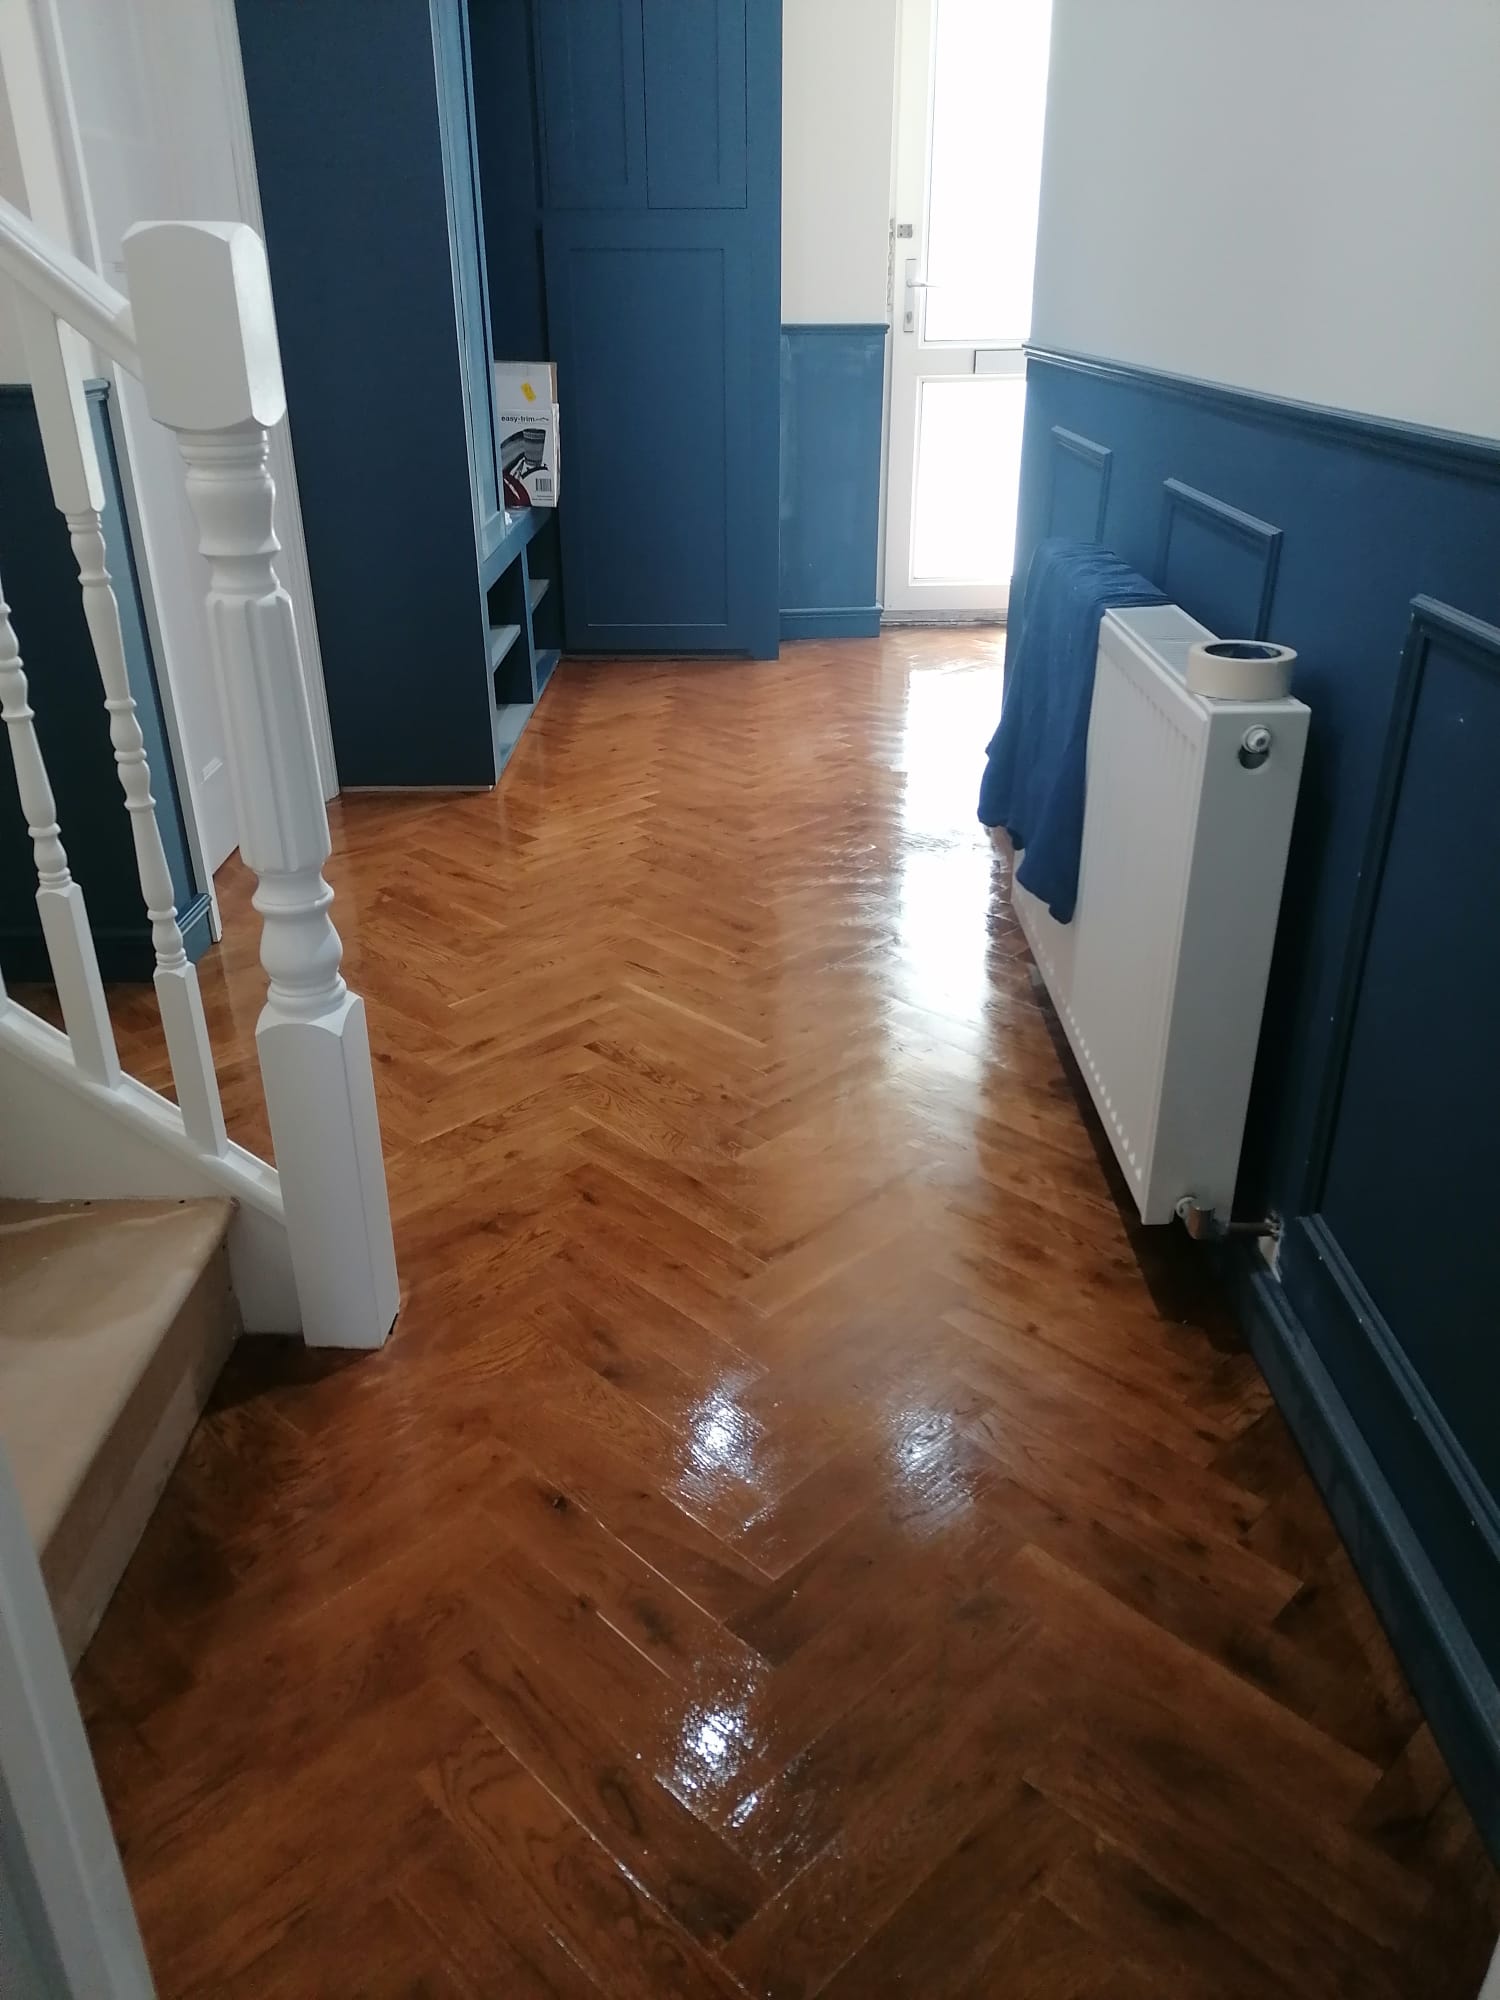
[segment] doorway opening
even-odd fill
[[[902,10],[895,147],[895,236],[891,293],[893,326],[889,445],[887,458],[884,608],[887,618],[909,623],[1004,619],[1010,598],[1025,398],[1024,340],[1029,335],[1052,0],[906,0]]]

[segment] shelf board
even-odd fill
[[[492,669],[497,668],[522,634],[519,625],[509,624],[505,625],[490,625],[490,665]]]
[[[514,703],[498,706],[495,711],[494,737],[499,768],[503,769],[514,750],[523,730],[534,712],[533,703]]]
[[[504,511],[489,524],[489,537],[483,551],[480,569],[481,586],[487,590],[553,516],[553,510],[527,508]]]
[[[529,601],[530,609],[534,613],[550,587],[550,578],[531,578],[529,585]]]
[[[561,657],[559,649],[550,649],[537,654],[534,664],[534,681],[538,699],[551,677]]]

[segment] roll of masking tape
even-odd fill
[[[1292,667],[1297,657],[1296,650],[1269,642],[1225,639],[1190,646],[1185,673],[1186,687],[1192,692],[1211,699],[1247,702],[1284,699],[1289,693]]]

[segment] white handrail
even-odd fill
[[[55,318],[69,324],[135,377],[140,375],[141,364],[130,303],[126,297],[37,226],[22,210],[0,197],[0,270],[49,308]]]

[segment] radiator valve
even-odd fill
[[[1190,1236],[1197,1241],[1219,1242],[1237,1238],[1280,1238],[1281,1226],[1279,1218],[1267,1217],[1258,1221],[1236,1220],[1222,1216],[1214,1209],[1202,1207],[1192,1195],[1185,1195],[1176,1203],[1175,1212]]]

